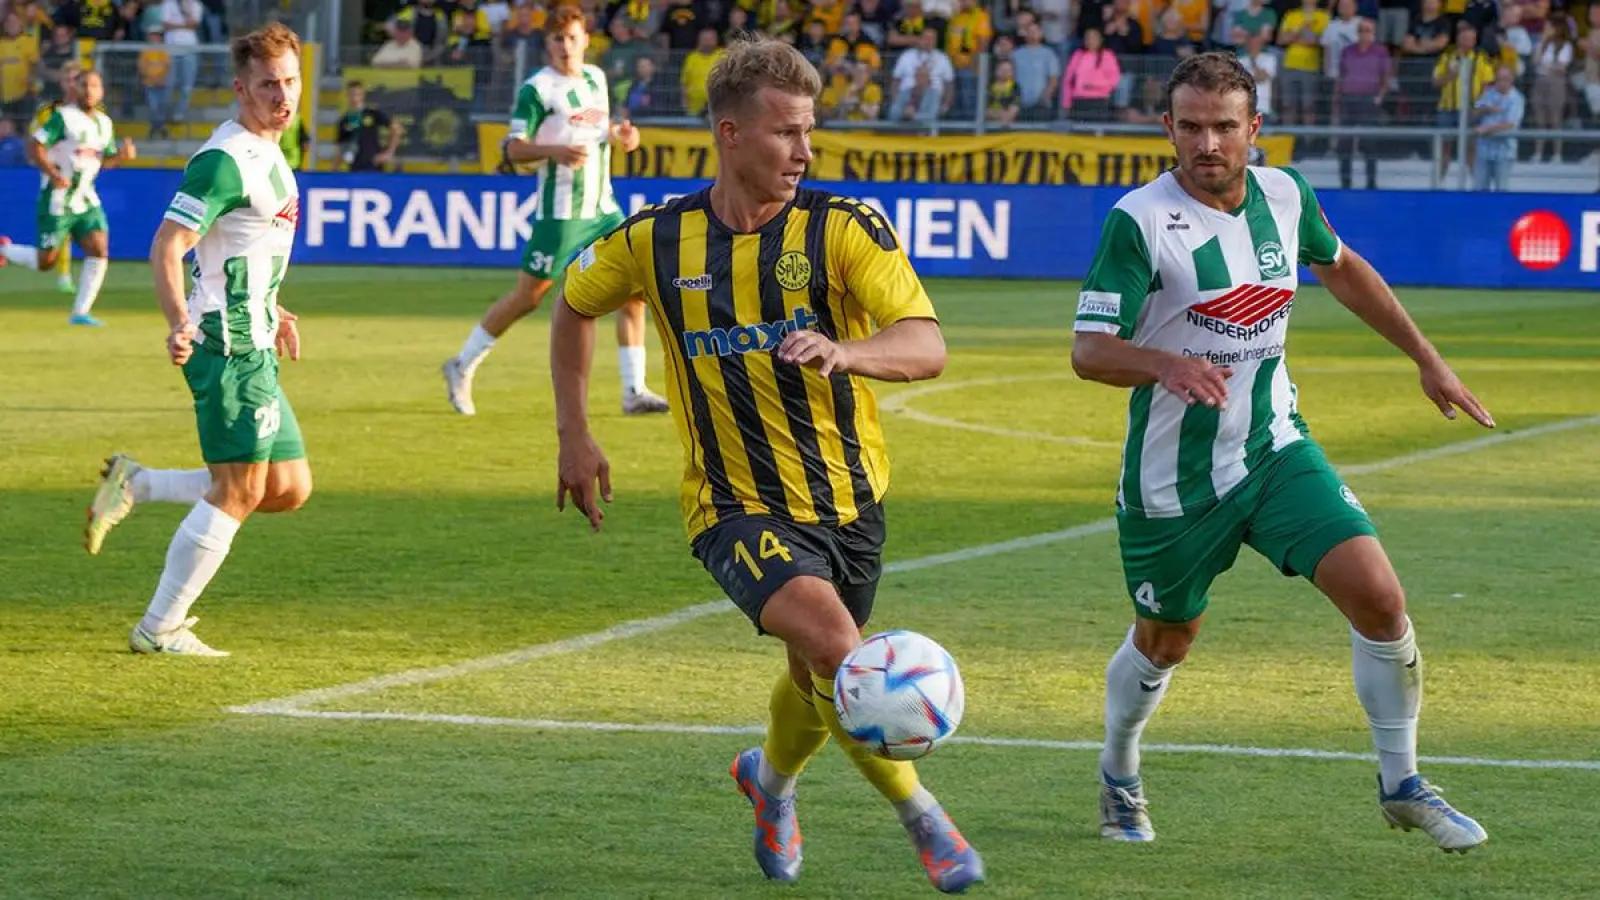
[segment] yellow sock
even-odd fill
[[[59,253],[56,266],[56,271],[59,276],[70,276],[71,272],[71,252],[70,243],[64,242]]]
[[[768,764],[781,775],[790,777],[798,776],[808,761],[823,748],[829,737],[829,731],[819,716],[809,688],[803,694],[786,669],[773,689],[769,707],[770,717],[763,753]]]
[[[853,763],[878,792],[892,803],[901,804],[911,799],[919,790],[920,784],[914,765],[910,762],[885,759],[858,745],[845,733],[832,700],[834,681],[813,673],[813,684],[817,711],[828,730],[846,750]]]

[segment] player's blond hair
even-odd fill
[[[293,53],[298,57],[301,52],[301,40],[295,32],[279,22],[272,22],[233,40],[230,48],[235,75],[244,73],[252,61],[267,62],[286,53]]]
[[[721,118],[739,116],[748,102],[756,97],[763,88],[771,88],[787,94],[815,98],[822,91],[821,79],[815,67],[794,47],[781,41],[763,36],[739,37],[731,43],[723,58],[712,68],[707,81],[708,108],[713,122]]]

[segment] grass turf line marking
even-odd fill
[[[919,411],[909,407],[909,400],[939,393],[969,388],[1054,380],[1076,379],[1074,375],[1045,374],[1039,375],[995,377],[946,382],[903,390],[884,397],[878,402],[880,411],[895,414],[927,425],[988,434],[1007,438],[1096,447],[1121,447],[1123,442],[1102,440],[1079,436],[1066,436],[1049,433],[1019,430],[962,421]]]
[[[422,684],[489,671],[552,656],[578,652],[611,642],[669,629],[713,614],[731,612],[735,609],[725,598],[678,609],[659,616],[622,622],[609,628],[499,654],[436,667],[409,670],[226,709],[230,712],[248,715],[293,714],[307,707],[395,688]],[[1369,474],[1518,441],[1600,424],[1600,415],[1588,415],[1514,431],[1500,432],[1365,464],[1336,467],[1345,476]],[[1116,519],[1108,518],[1069,528],[887,564],[884,573],[907,572],[1043,546],[1113,531]]]
[[[631,723],[514,718],[471,715],[316,710],[299,709],[255,714],[324,720],[389,721],[467,726],[620,733],[657,733],[689,735],[764,735],[764,725],[737,726],[676,723]],[[1144,752],[1371,762],[1378,760],[1376,754],[1295,748],[1277,748],[1200,744],[1142,744]],[[1507,759],[1451,756],[1422,757],[1418,761],[1425,764],[1523,769],[1600,771],[1600,761]],[[993,747],[1095,752],[1102,750],[1102,742],[955,736],[948,743]]]

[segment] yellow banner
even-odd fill
[[[980,136],[919,137],[850,131],[817,131],[812,137],[814,158],[807,178],[829,181],[1052,185],[1137,185],[1147,183],[1177,162],[1172,145],[1164,138],[1078,135],[1009,132]],[[613,156],[612,175],[707,180],[715,177],[716,157],[709,130],[641,128],[641,146],[634,153]],[[501,162],[499,144],[507,131],[503,125],[479,124],[479,143],[484,172],[495,172]],[[1271,165],[1287,165],[1292,159],[1293,137],[1264,136],[1256,140]]]
[[[342,72],[345,83],[358,80],[365,85],[370,102],[402,124],[405,134],[402,152],[421,154],[444,155],[470,150],[473,140],[470,119],[472,99],[474,95],[474,76],[472,68],[437,68],[409,69],[346,67]]]

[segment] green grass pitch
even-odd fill
[[[306,358],[283,368],[318,478],[303,512],[251,519],[196,613],[204,639],[235,654],[229,660],[139,659],[124,644],[154,585],[181,507],[142,506],[91,559],[78,539],[100,458],[121,450],[159,468],[199,465],[187,392],[162,352],[164,332],[143,264],[115,263],[99,309],[108,329],[68,329],[68,301],[47,278],[0,270],[0,897],[881,897],[932,894],[894,817],[830,747],[800,784],[807,869],[795,888],[766,885],[750,858],[750,815],[725,771],[735,751],[756,741],[780,649],[755,635],[687,553],[675,504],[681,456],[669,421],[621,417],[611,327],[602,323],[592,398],[596,432],[613,461],[616,498],[600,536],[557,512],[545,312],[513,330],[480,370],[476,419],[450,412],[437,370],[510,274],[432,269],[293,269],[282,300],[302,316]],[[1126,395],[1072,378],[1067,357],[1076,287],[1061,283],[931,282],[952,353],[939,382],[881,386],[895,469],[886,575],[875,624],[927,631],[953,651],[968,681],[967,737],[1016,741],[952,744],[924,762],[923,776],[989,863],[984,896],[1585,898],[1595,894],[1600,806],[1600,610],[1594,598],[1600,503],[1600,295],[1407,290],[1403,299],[1501,424],[1492,437],[1466,420],[1445,422],[1419,393],[1412,366],[1314,287],[1302,293],[1291,329],[1288,360],[1310,425],[1375,518],[1407,586],[1428,674],[1421,740],[1427,775],[1492,834],[1487,847],[1459,859],[1385,827],[1376,809],[1368,733],[1350,683],[1348,631],[1330,604],[1248,552],[1216,588],[1207,627],[1148,732],[1145,771],[1158,843],[1110,847],[1097,839],[1095,773],[1103,667],[1131,617],[1108,529]],[[651,384],[661,389],[660,354],[652,335]]]

